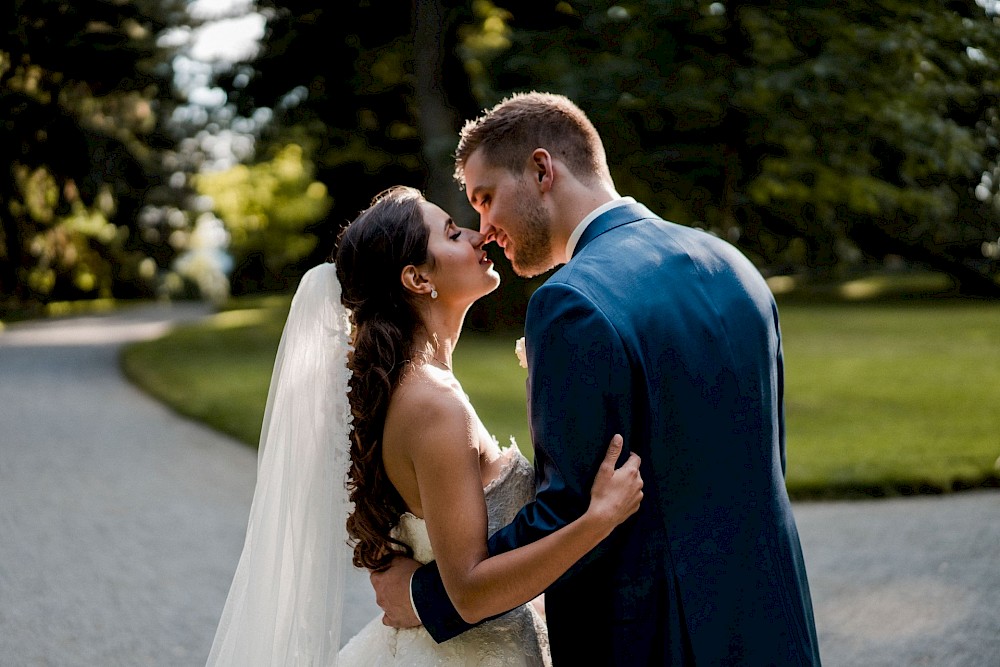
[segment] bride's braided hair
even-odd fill
[[[428,234],[419,206],[424,200],[420,192],[412,188],[396,186],[377,195],[372,204],[344,229],[339,238],[335,259],[337,275],[342,287],[342,302],[351,314],[353,351],[348,359],[352,374],[349,397],[353,418],[350,471],[347,485],[354,508],[347,521],[347,531],[354,544],[354,565],[376,571],[386,569],[395,553],[411,555],[413,550],[390,535],[407,507],[389,480],[382,459],[382,437],[389,402],[410,360],[414,336],[421,322],[409,295],[402,287],[400,277],[402,268],[410,264],[419,265],[427,261]]]

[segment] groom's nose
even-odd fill
[[[484,216],[480,216],[479,232],[483,237],[482,245],[495,241],[496,235],[496,229],[488,222],[487,222]]]

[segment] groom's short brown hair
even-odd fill
[[[544,147],[553,157],[562,160],[576,177],[588,182],[596,178],[610,178],[603,144],[598,132],[582,110],[565,96],[550,93],[526,92],[508,97],[478,118],[467,122],[461,132],[456,152],[454,178],[465,187],[464,167],[469,157],[480,148],[488,164],[503,167],[515,173],[523,169],[532,151]]]

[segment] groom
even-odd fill
[[[640,511],[546,592],[547,619],[554,665],[818,665],[820,661],[805,567],[785,485],[782,350],[776,305],[761,275],[737,249],[706,233],[665,221],[640,204],[615,192],[600,136],[580,109],[561,95],[530,93],[509,98],[463,128],[456,155],[456,175],[479,214],[481,232],[501,246],[519,276],[533,276],[565,263],[531,298],[526,317],[529,417],[535,455],[537,498],[488,541],[491,555],[534,541],[578,517],[587,507],[591,484],[612,434],[622,433],[627,449],[641,456],[645,495]],[[468,629],[449,602],[435,566],[397,559],[397,566],[371,578],[388,624],[406,626],[421,623],[439,643]]]

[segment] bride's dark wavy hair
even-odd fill
[[[428,260],[428,231],[419,205],[424,199],[419,190],[398,185],[377,195],[370,206],[343,230],[339,238],[334,259],[342,291],[342,302],[351,314],[353,351],[348,359],[352,374],[349,397],[353,418],[350,470],[347,485],[354,508],[347,521],[347,531],[354,545],[353,561],[356,566],[378,571],[385,569],[395,554],[412,555],[412,549],[390,535],[407,506],[389,480],[382,459],[382,441],[386,415],[391,397],[410,361],[415,334],[422,325],[411,294],[404,289],[400,280],[402,269],[409,264],[420,265]]]

